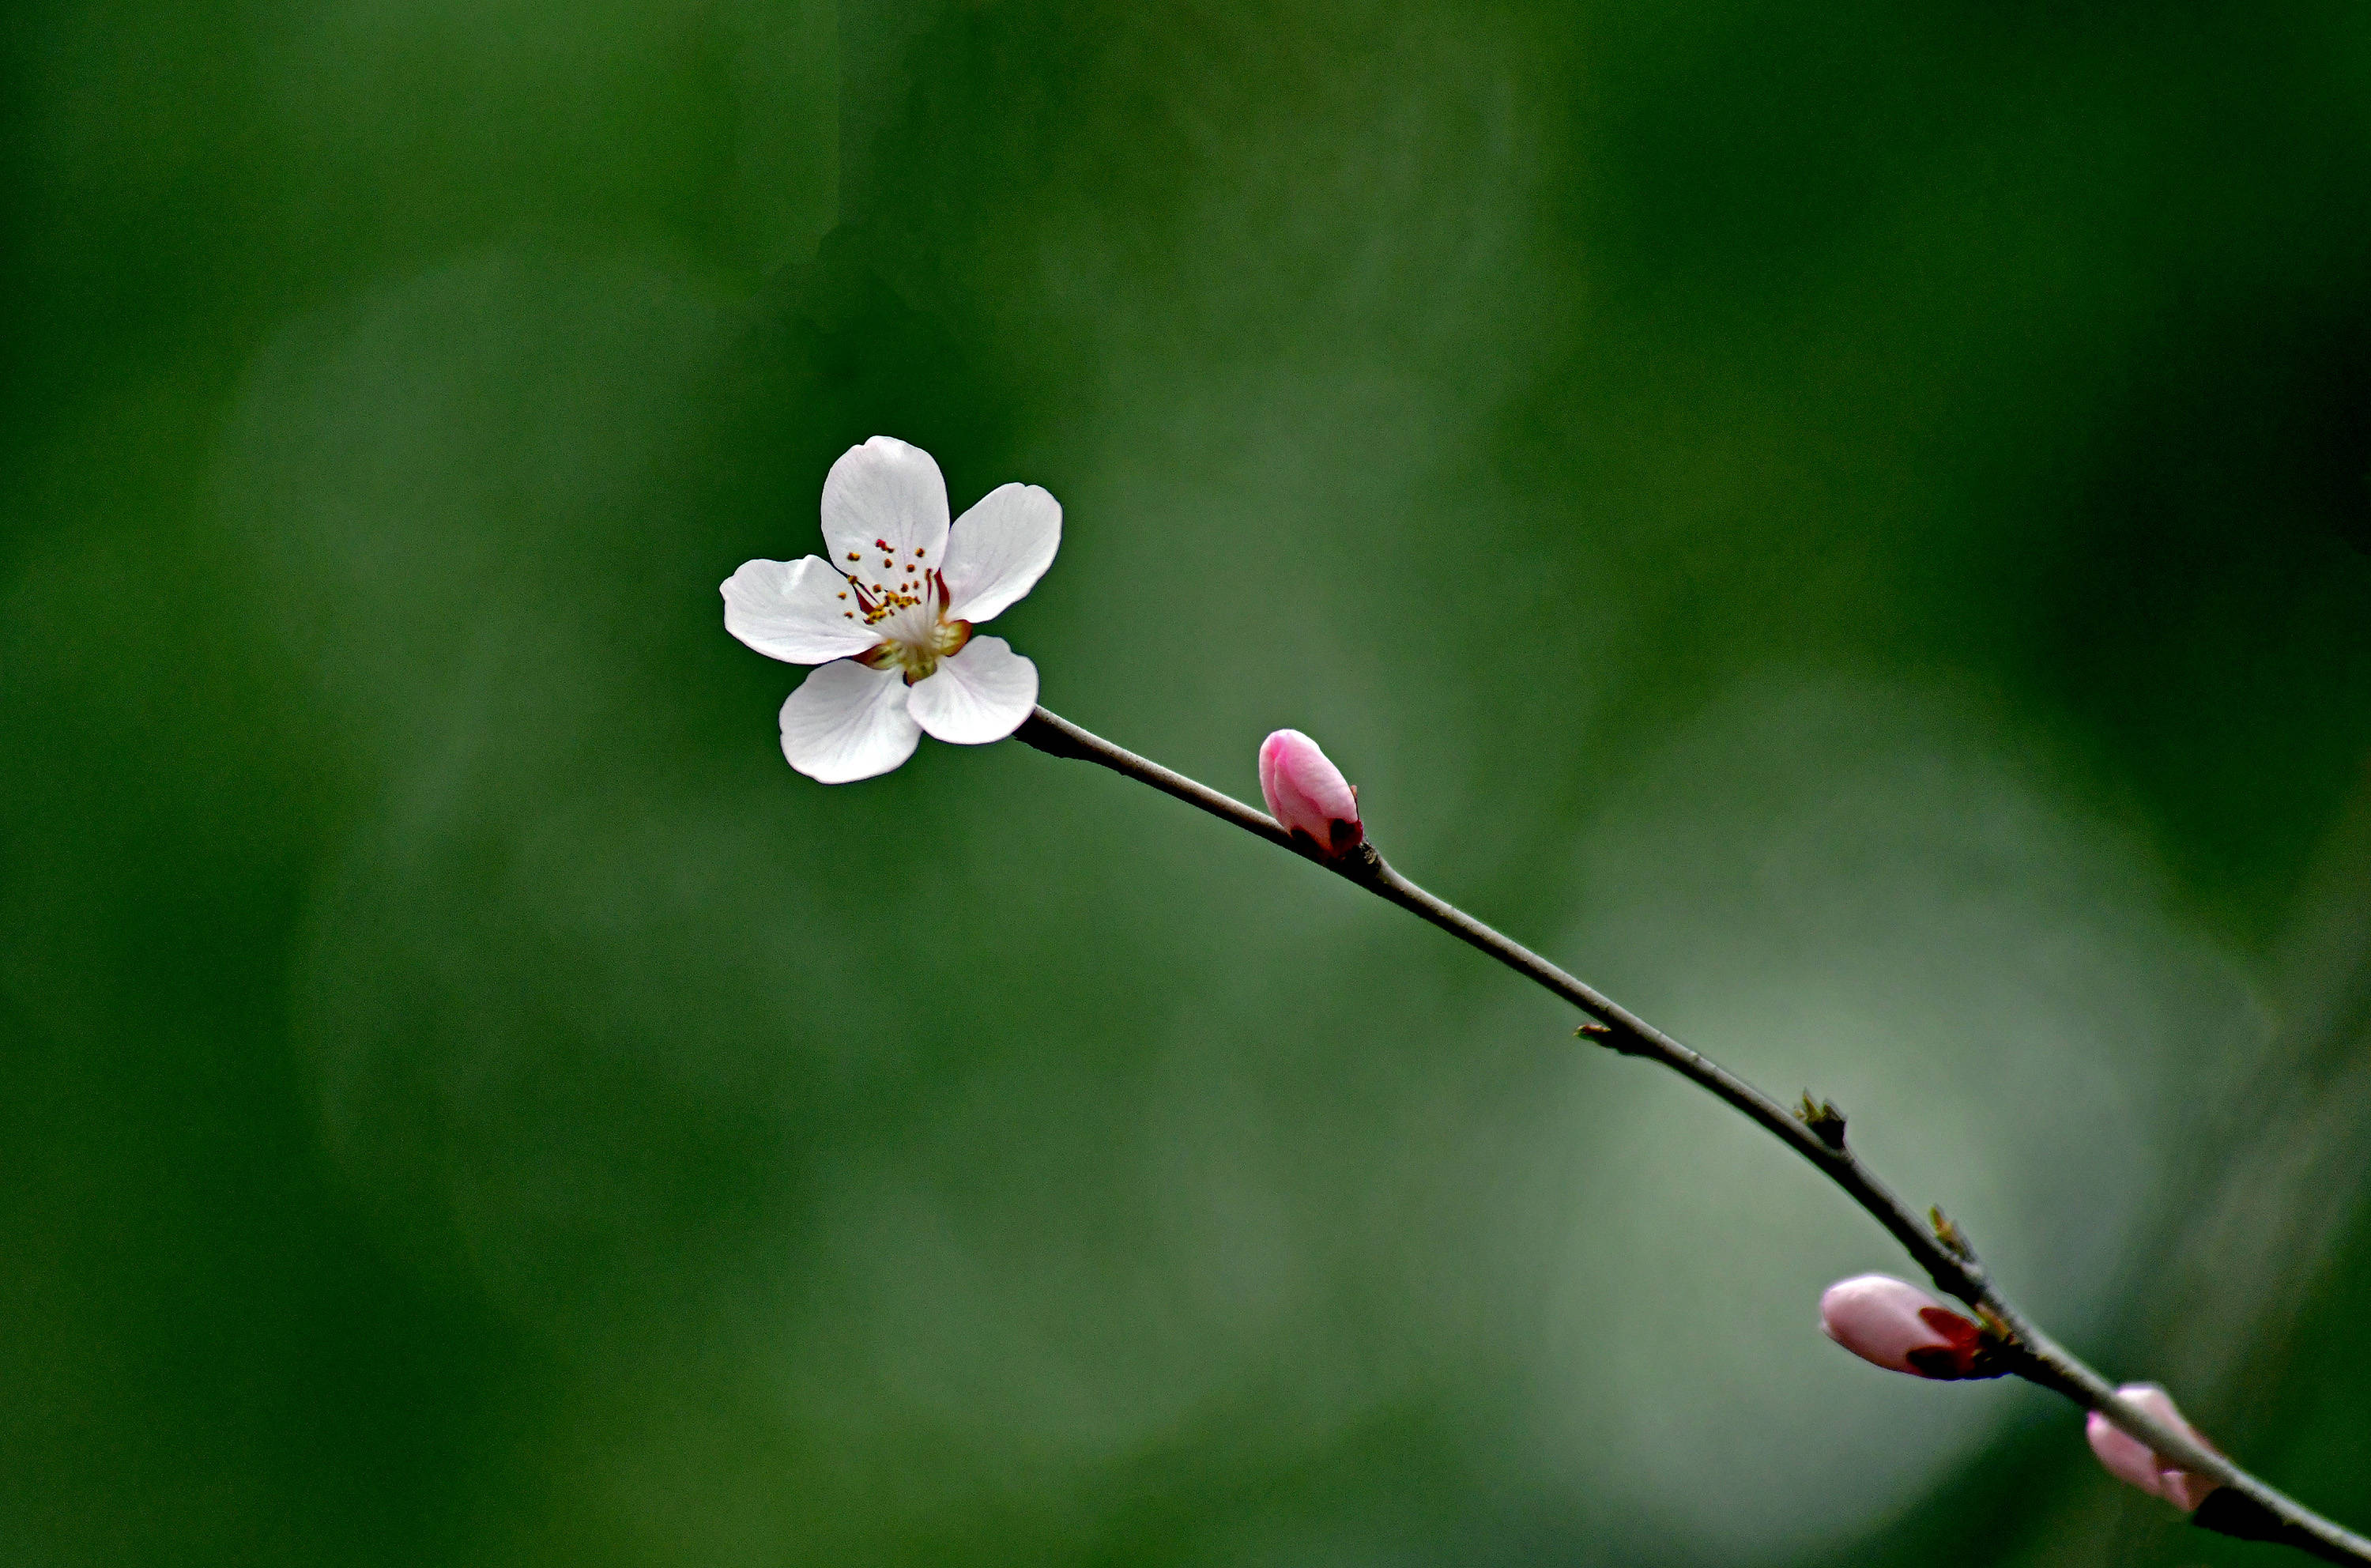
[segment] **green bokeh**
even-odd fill
[[[1568,1043],[1569,1019],[1430,930],[1125,781],[1012,745],[924,748],[890,778],[826,790],[783,767],[771,714],[799,677],[723,635],[715,585],[745,558],[804,553],[830,459],[875,432],[935,453],[959,508],[1009,478],[1046,484],[1067,510],[1061,559],[997,628],[1036,661],[1056,710],[1238,794],[1269,728],[1309,730],[1347,767],[1394,859],[1765,1082],[1833,1094],[1882,1168],[1964,1219],[2018,1292],[2118,1377],[2160,1376],[2220,1441],[2331,1513],[2371,1524],[2371,20],[2354,6],[1570,6],[671,4],[31,4],[6,29],[0,340],[0,1561],[31,1563],[2179,1563],[2271,1559],[2186,1531],[2096,1473],[2068,1410],[2020,1389],[1897,1386],[1818,1339],[1810,1303],[1837,1273],[1903,1265],[1862,1216],[1680,1085]]]

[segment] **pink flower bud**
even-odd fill
[[[1258,763],[1261,790],[1271,814],[1293,836],[1308,837],[1328,858],[1339,858],[1358,848],[1364,839],[1354,789],[1311,738],[1289,728],[1270,734],[1260,748]]]
[[[1948,1381],[1987,1375],[1980,1368],[1984,1348],[1979,1325],[1939,1304],[1931,1295],[1906,1281],[1880,1274],[1867,1274],[1841,1281],[1823,1293],[1820,1306],[1822,1331],[1834,1342],[1879,1367]]]
[[[2101,1414],[2093,1411],[2087,1420],[2087,1437],[2100,1463],[2117,1479],[2171,1504],[2185,1513],[2194,1511],[2219,1482],[2170,1465],[2138,1439],[2112,1424]],[[2121,1387],[2119,1393],[2162,1422],[2189,1435],[2203,1447],[2211,1447],[2180,1415],[2166,1391],[2157,1385],[2136,1384]]]

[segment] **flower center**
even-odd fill
[[[940,661],[960,651],[973,632],[969,621],[944,618],[949,596],[939,570],[925,565],[923,549],[910,548],[902,563],[885,540],[875,540],[875,555],[849,551],[845,563],[836,562],[850,587],[841,596],[852,605],[843,617],[858,620],[883,639],[880,644],[857,657],[870,668],[899,670],[909,685],[932,674]]]

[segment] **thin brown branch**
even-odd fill
[[[2180,1468],[2213,1478],[2222,1488],[2198,1512],[2195,1522],[2222,1533],[2292,1545],[2327,1562],[2371,1564],[2371,1542],[2319,1516],[2119,1395],[2105,1378],[2042,1332],[2001,1293],[1960,1232],[1936,1211],[1923,1218],[1893,1193],[1847,1145],[1842,1118],[1810,1107],[1801,1115],[1540,956],[1399,874],[1371,844],[1342,859],[1327,858],[1312,843],[1299,842],[1266,814],[1102,739],[1039,707],[1014,737],[1050,755],[1093,762],[1149,785],[1283,847],[1409,911],[1557,995],[1594,1020],[1586,1036],[1623,1054],[1652,1059],[1705,1089],[1774,1136],[1818,1170],[1888,1231],[1942,1290],[1975,1309],[2003,1332],[2002,1361],[2007,1370],[2097,1412]]]

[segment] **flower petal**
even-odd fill
[[[950,596],[947,617],[978,623],[994,617],[1027,594],[1051,564],[1060,543],[1061,507],[1047,490],[1035,486],[1010,482],[990,492],[953,524],[943,573]]]
[[[1033,662],[1013,652],[1003,639],[976,636],[957,653],[939,663],[934,674],[913,685],[907,696],[912,717],[933,737],[954,744],[979,744],[1002,739],[1012,733],[1035,709],[1038,688],[1038,675]]]
[[[722,584],[726,630],[749,647],[769,657],[795,663],[817,664],[863,651],[882,640],[861,617],[849,617],[854,606],[844,580],[822,558],[810,556],[793,563],[760,559],[746,562]]]
[[[906,760],[917,746],[921,730],[907,710],[904,677],[895,671],[875,671],[852,661],[839,661],[819,666],[785,701],[780,715],[781,743],[786,760],[799,772],[825,784],[852,781],[890,771]]]
[[[928,453],[895,438],[876,436],[843,454],[827,475],[821,502],[822,528],[833,565],[857,574],[868,587],[877,582],[892,589],[942,563],[949,530],[949,508],[942,473]]]

